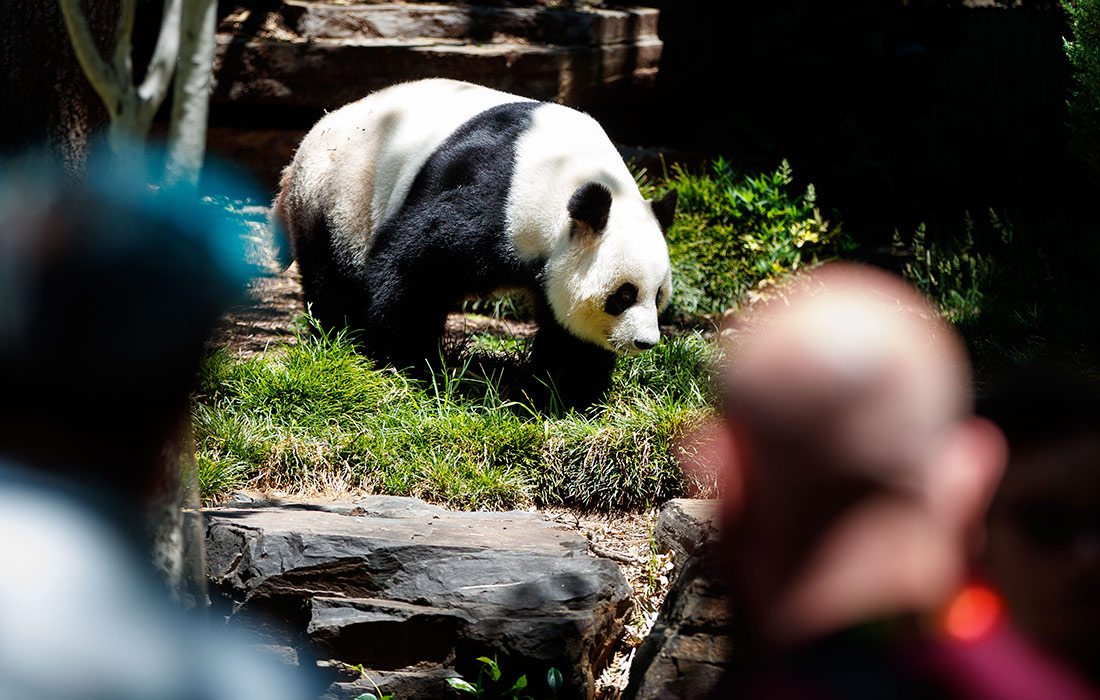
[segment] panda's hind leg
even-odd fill
[[[334,333],[348,329],[352,335],[363,327],[365,311],[369,308],[371,300],[370,288],[364,283],[361,271],[347,269],[336,254],[329,233],[318,225],[318,230],[310,231],[310,235],[298,236],[295,241],[295,253],[302,281],[303,295],[310,314],[322,332]]]

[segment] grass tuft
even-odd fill
[[[460,508],[497,509],[537,504],[563,504],[587,509],[628,510],[648,507],[683,493],[686,485],[672,456],[677,436],[708,412],[711,346],[698,335],[671,339],[637,358],[621,358],[606,402],[585,414],[573,412],[557,418],[522,409],[501,400],[497,383],[469,371],[468,364],[450,364],[423,382],[410,381],[391,369],[377,369],[342,335],[331,337],[303,335],[295,343],[243,360],[218,351],[206,359],[194,399],[193,417],[203,497],[209,501],[245,484],[301,492],[323,490],[333,485],[372,492],[414,496]]]

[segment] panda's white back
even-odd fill
[[[401,206],[415,178],[427,160],[459,126],[485,110],[504,103],[533,101],[491,89],[449,79],[431,79],[395,85],[338,109],[322,118],[303,140],[284,180],[287,225],[307,231],[313,228],[304,221],[323,214],[337,244],[337,252],[351,264],[363,264],[376,228]]]

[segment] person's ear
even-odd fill
[[[929,498],[932,506],[945,523],[957,527],[962,535],[969,538],[976,536],[1003,474],[1008,454],[1007,443],[1000,429],[989,420],[973,416],[962,421],[949,432],[931,463],[929,471]]]

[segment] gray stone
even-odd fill
[[[353,700],[366,692],[377,696],[380,691],[383,695],[391,694],[399,700],[411,700],[447,698],[457,698],[463,695],[456,691],[449,690],[445,679],[459,676],[454,670],[436,667],[432,668],[419,668],[400,671],[390,671],[374,672],[365,677],[349,682],[341,682],[333,683],[322,700]]]
[[[664,553],[671,551],[675,553],[675,562],[683,562],[701,544],[716,537],[718,532],[719,503],[718,499],[673,499],[666,503],[659,513],[654,532],[654,538],[659,552]]]
[[[532,513],[456,513],[410,499],[371,497],[349,504],[306,503],[274,506],[260,503],[208,511],[207,546],[208,576],[230,605],[227,611],[230,623],[248,627],[273,644],[290,645],[304,653],[364,666],[372,672],[452,668],[486,654],[499,654],[502,667],[524,664],[542,672],[554,665],[565,673],[571,690],[562,697],[592,697],[595,674],[606,660],[629,612],[630,589],[621,571],[611,561],[588,556],[585,538]]]
[[[650,633],[637,650],[623,700],[648,700],[710,697],[727,666],[734,650],[731,639],[732,620],[717,539],[717,501],[678,499],[667,503],[659,515],[655,538],[661,551],[676,551],[677,568],[672,584]]]
[[[516,42],[577,46],[628,42],[656,38],[658,10],[650,8],[611,10],[594,9],[583,11],[558,9],[477,7],[441,4],[364,4],[356,5],[296,0],[286,0],[281,9],[285,26],[306,41],[330,38],[365,38],[398,39],[414,37],[425,39],[454,39],[477,43],[495,43]]]

